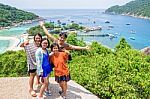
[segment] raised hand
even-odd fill
[[[24,43],[24,47],[25,46],[29,44],[29,41],[25,41]]]
[[[86,46],[86,50],[90,50],[90,47],[88,46]]]
[[[44,26],[44,22],[42,21],[39,22],[41,27]]]

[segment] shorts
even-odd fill
[[[68,60],[71,61],[72,59],[72,57],[70,53],[68,56]]]
[[[30,64],[29,66],[28,70],[29,68],[28,72],[29,74],[32,73],[36,73],[36,70],[38,69],[30,69]]]
[[[36,70],[38,69],[33,69],[28,71],[29,75],[31,73],[36,73]]]
[[[70,79],[71,81],[71,78],[70,73],[69,75],[59,76],[55,76],[55,80],[58,84],[59,83],[62,81],[66,81],[67,83]]]

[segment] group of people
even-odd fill
[[[29,76],[29,93],[34,97],[38,96],[36,97],[39,99],[44,99],[43,96],[43,94],[48,95],[50,96],[51,94],[48,88],[49,82],[49,76],[53,69],[54,67],[55,81],[58,82],[61,88],[61,89],[59,92],[59,94],[64,98],[62,99],[66,99],[67,91],[67,82],[71,79],[69,71],[67,64],[68,58],[70,54],[68,50],[87,50],[89,49],[87,46],[85,47],[76,46],[66,43],[67,34],[65,33],[60,33],[58,38],[56,38],[51,34],[48,31],[44,25],[44,22],[40,22],[40,25],[44,31],[47,36],[47,38],[42,38],[41,34],[37,33],[34,37],[34,42],[32,43],[30,43],[27,41],[21,44],[20,47],[24,47],[25,50],[27,55],[27,61]],[[41,84],[41,86],[39,94],[37,95],[33,87],[34,82],[34,78],[36,78],[36,84],[39,85]],[[48,39],[49,39],[53,42],[50,46],[50,43]],[[50,48],[50,52],[49,50]]]

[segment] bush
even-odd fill
[[[7,51],[9,52],[5,52],[5,53],[0,55],[0,69],[1,67],[0,72],[0,77],[12,77],[16,76],[14,77],[19,76],[27,76],[27,68],[26,55],[24,51],[17,51],[15,52],[11,51]]]

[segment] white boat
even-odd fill
[[[130,33],[135,34],[136,32],[137,31],[131,30]]]
[[[117,38],[117,36],[112,34],[108,33],[110,39]]]

